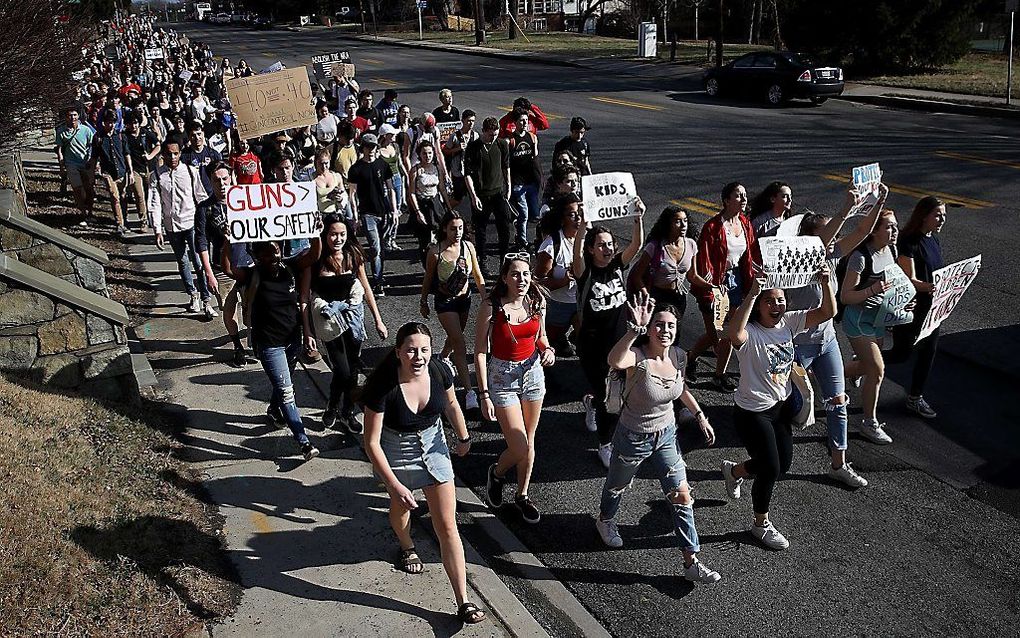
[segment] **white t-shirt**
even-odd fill
[[[558,254],[554,254],[555,247],[551,236],[546,238],[540,246],[539,253],[544,253],[553,258],[553,267],[550,273],[550,278],[562,278],[572,266],[574,239],[566,238],[562,230],[559,231],[560,243]],[[549,299],[563,303],[576,303],[576,281],[571,279],[566,287],[550,290]]]
[[[728,268],[734,268],[739,264],[740,259],[747,249],[747,239],[745,233],[742,232],[739,236],[735,236],[727,232],[726,236],[727,246],[727,264]]]
[[[740,373],[740,380],[734,399],[738,406],[748,411],[761,412],[786,399],[792,391],[790,377],[794,360],[794,337],[805,330],[807,311],[788,311],[774,328],[765,328],[758,323],[749,321],[746,328],[748,339],[737,351]]]

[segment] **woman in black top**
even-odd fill
[[[346,328],[341,335],[327,335],[316,331],[316,335],[324,344],[328,364],[332,372],[329,401],[322,417],[323,425],[328,428],[333,427],[339,418],[343,426],[353,434],[361,433],[361,424],[356,420],[350,394],[356,384],[362,345],[366,337],[365,306],[371,312],[376,330],[382,340],[387,338],[387,332],[366,275],[364,254],[349,223],[335,215],[327,215],[322,236],[322,255],[311,271],[310,290],[302,290],[302,296],[311,306],[310,291],[325,303],[317,303],[305,313],[305,331],[311,335],[310,315],[317,312],[320,317],[330,316],[335,324],[345,324]]]
[[[454,590],[460,619],[467,623],[478,623],[486,617],[476,604],[467,602],[466,571],[464,553],[456,522],[456,495],[450,455],[440,418],[444,413],[457,433],[456,454],[465,456],[470,448],[470,438],[463,415],[455,396],[452,377],[446,367],[432,360],[432,339],[428,327],[421,323],[411,321],[397,331],[396,346],[384,358],[368,379],[363,397],[365,406],[365,448],[377,475],[385,484],[390,500],[389,520],[400,544],[402,569],[409,573],[422,573],[423,565],[415,550],[410,533],[410,511],[418,506],[412,491],[421,488],[424,492],[440,547],[443,564]]]
[[[575,234],[572,267],[577,283],[577,309],[580,316],[579,344],[578,355],[592,392],[584,397],[585,423],[588,430],[597,432],[599,458],[607,470],[612,454],[612,441],[616,420],[607,413],[605,403],[605,382],[609,370],[608,354],[621,335],[620,318],[627,301],[624,272],[641,248],[643,233],[643,215],[646,209],[638,197],[635,205],[640,214],[633,218],[631,243],[621,252],[617,252],[615,239],[607,227],[599,225],[593,226],[589,232],[585,223],[579,224]]]
[[[913,322],[893,327],[894,344],[892,349],[883,353],[884,363],[889,364],[906,362],[914,351],[916,355],[906,405],[907,409],[925,418],[934,418],[938,415],[922,395],[933,365],[938,343],[940,329],[936,328],[932,333],[914,345],[931,306],[934,289],[933,272],[945,266],[941,244],[938,235],[946,220],[946,207],[943,201],[933,196],[927,196],[918,201],[907,223],[900,232],[897,241],[897,263],[911,280],[916,290],[916,306],[913,312]]]
[[[244,297],[245,317],[250,329],[250,338],[253,351],[261,363],[272,385],[273,391],[267,414],[268,422],[277,427],[289,427],[298,443],[306,461],[319,455],[319,450],[313,446],[306,435],[296,403],[291,375],[302,347],[302,335],[297,282],[302,271],[318,259],[321,248],[320,238],[312,237],[310,248],[289,261],[284,261],[281,244],[274,242],[255,242],[250,246],[255,265],[237,270],[232,266],[229,236],[227,234],[221,254],[221,266],[224,273],[245,287]]]

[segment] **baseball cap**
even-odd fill
[[[360,136],[360,146],[378,146],[378,138],[375,134],[367,133]]]
[[[379,127],[378,132],[378,138],[387,135],[395,135],[400,131],[393,126],[387,123],[384,123]]]
[[[421,122],[427,126],[435,126],[436,122],[435,116],[429,112],[424,112],[421,117]]]
[[[590,130],[591,128],[583,117],[578,116],[574,116],[571,120],[570,125],[570,130],[577,130],[581,129]]]

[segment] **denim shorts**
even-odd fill
[[[487,379],[490,399],[495,407],[507,407],[519,404],[523,401],[539,401],[544,397],[545,391],[544,371],[539,361],[539,354],[537,350],[532,356],[522,361],[507,361],[490,356],[487,367]]]
[[[849,339],[858,338],[862,338],[881,339],[885,334],[885,329],[874,327],[874,321],[877,314],[875,310],[863,308],[858,305],[846,305],[844,311],[842,322],[845,334]]]
[[[438,418],[436,423],[426,429],[415,432],[400,432],[384,426],[381,432],[381,446],[392,471],[401,484],[410,490],[418,489],[455,480],[448,446],[442,427],[441,422]]]
[[[576,302],[567,303],[561,302],[552,299],[548,299],[547,304],[546,315],[545,320],[547,325],[560,327],[569,326],[577,310]]]

